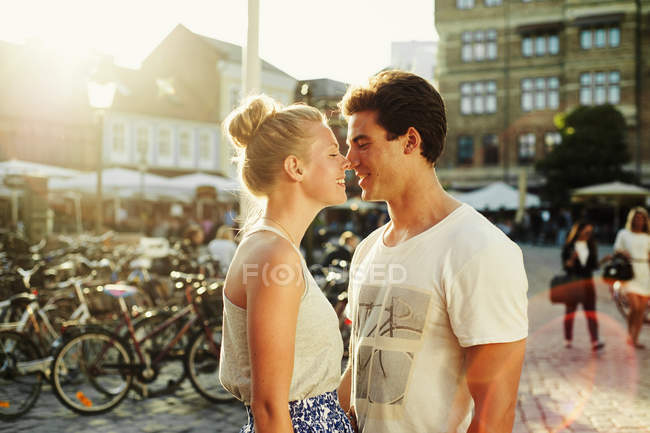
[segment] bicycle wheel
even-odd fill
[[[0,331],[0,421],[10,421],[16,419],[30,410],[39,398],[44,374],[40,371],[23,371],[24,364],[41,358],[38,348],[28,337],[13,331]]]
[[[211,338],[214,344],[210,344],[206,337],[205,333],[202,331],[195,335],[191,342],[186,354],[185,361],[185,367],[189,378],[193,386],[202,396],[210,401],[218,403],[228,402],[233,400],[234,396],[221,385],[218,375],[219,371],[220,346],[221,342],[221,327],[212,328]]]
[[[185,381],[186,375],[183,363],[185,349],[188,345],[188,332],[166,353],[161,354],[163,350],[177,335],[184,325],[181,320],[174,322],[147,340],[141,341],[173,315],[169,312],[162,312],[149,317],[146,317],[134,324],[135,337],[140,342],[140,349],[148,365],[162,354],[159,362],[149,369],[145,368],[137,379],[137,385],[146,386],[148,396],[153,397],[172,393]]]
[[[56,396],[65,406],[78,413],[86,415],[103,413],[109,411],[120,403],[128,393],[133,379],[134,370],[131,364],[131,356],[127,348],[120,342],[116,336],[106,331],[94,329],[80,334],[65,342],[54,358],[51,370],[51,378],[52,386]]]

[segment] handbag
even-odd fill
[[[578,302],[583,300],[585,292],[583,279],[578,276],[566,273],[554,275],[550,282],[550,289],[549,291],[551,303],[562,303],[564,304]]]
[[[624,281],[630,280],[634,278],[634,274],[632,265],[627,257],[620,253],[616,253],[605,265],[603,268],[603,272],[602,276],[604,279]]]

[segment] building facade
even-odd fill
[[[179,24],[152,52],[144,61],[140,70],[135,73],[122,75],[121,85],[128,90],[118,94],[113,108],[107,116],[104,131],[104,159],[108,165],[118,165],[136,168],[143,165],[162,174],[177,174],[195,171],[210,172],[233,177],[236,171],[231,161],[232,150],[221,130],[221,122],[241,100],[242,47],[196,34]],[[292,102],[297,80],[267,62],[262,61],[261,84],[263,92],[286,104]]]
[[[84,170],[96,170],[100,147],[104,167],[127,167],[168,175],[182,174],[200,171],[228,176],[235,176],[235,167],[231,162],[232,150],[221,130],[221,122],[241,99],[242,47],[194,33],[179,24],[149,55],[138,70],[116,67],[110,58],[98,56],[80,61],[75,65],[66,64],[53,53],[37,46],[0,43],[0,81],[8,85],[0,86],[0,160],[17,159]],[[262,61],[261,90],[286,104],[293,101],[297,80],[266,61]],[[87,83],[95,75],[116,83],[117,90],[112,106],[103,113],[101,126],[89,105]]]
[[[629,127],[627,142],[633,161],[628,168],[640,174],[644,183],[650,183],[650,114],[641,101],[650,101],[650,35],[649,31],[650,1],[574,0],[450,0],[436,3],[436,26],[440,37],[437,72],[440,90],[447,104],[448,132],[446,150],[439,164],[438,174],[443,182],[455,188],[475,188],[500,179],[514,185],[523,170],[528,176],[529,186],[536,187],[544,181],[533,170],[534,162],[545,156],[562,139],[553,122],[557,113],[570,111],[580,105],[614,104],[623,114]]]

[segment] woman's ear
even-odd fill
[[[299,182],[303,180],[303,170],[304,172],[303,162],[299,158],[294,155],[290,155],[285,158],[283,167],[285,172],[289,177],[291,179],[296,182]]]
[[[406,139],[404,150],[404,154],[409,154],[416,150],[420,145],[422,140],[420,135],[418,131],[413,127],[409,127],[407,131],[404,135]]]

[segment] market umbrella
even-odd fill
[[[0,161],[0,176],[13,175],[20,175],[41,176],[51,178],[70,178],[78,175],[82,172],[79,171],[51,165],[42,164],[14,159],[4,161]]]
[[[482,188],[469,192],[454,195],[457,199],[468,204],[478,210],[497,211],[502,209],[509,210],[517,210],[519,206],[519,190],[505,183],[499,181],[490,184]],[[540,207],[541,202],[538,196],[533,194],[527,193],[525,197],[525,208]]]
[[[228,178],[220,176],[203,173],[194,173],[186,175],[178,176],[168,179],[168,187],[172,190],[176,191],[181,194],[187,194],[194,195],[198,187],[205,186],[213,186],[221,198],[225,201],[234,201],[237,197],[236,193],[241,190],[241,186],[238,181]]]
[[[616,181],[606,183],[596,184],[572,190],[572,201],[577,202],[591,200],[595,200],[611,204],[614,208],[614,227],[619,228],[619,210],[621,205],[626,202],[639,200],[650,196],[650,190],[636,185]]]

